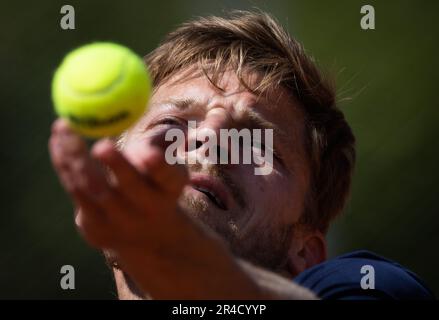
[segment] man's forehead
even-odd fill
[[[182,104],[207,108],[217,104],[226,107],[232,107],[237,116],[248,114],[249,109],[260,114],[268,120],[275,123],[279,126],[298,126],[302,117],[297,102],[287,90],[280,86],[264,94],[256,94],[247,89],[238,78],[234,72],[229,71],[224,73],[218,82],[217,86],[213,85],[206,76],[197,74],[184,77],[180,74],[175,76],[165,83],[156,89],[151,100],[150,113],[160,112],[160,108],[174,101],[181,105]],[[257,81],[263,78],[257,74],[246,76],[246,85],[251,88],[257,86]]]
[[[225,101],[229,101],[234,100],[236,107],[251,106],[258,100],[266,100],[248,91],[234,74],[230,72],[225,72],[219,80],[216,86],[211,83],[205,75],[194,74],[188,77],[182,78],[181,74],[176,75],[156,90],[153,96],[152,103],[161,103],[161,101],[174,98],[175,100],[192,99],[201,104],[208,105],[212,103],[214,99]]]

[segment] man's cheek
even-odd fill
[[[265,220],[275,221],[284,220],[280,218],[287,212],[290,212],[290,220],[291,218],[291,207],[293,203],[292,199],[293,195],[288,185],[285,185],[281,179],[277,179],[275,172],[267,176],[256,176],[250,183],[251,188],[248,195],[252,198],[250,202],[255,204],[255,215],[261,215],[260,219]]]

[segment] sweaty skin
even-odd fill
[[[190,299],[310,299],[315,297],[309,291],[294,284],[291,277],[326,258],[325,240],[319,232],[303,231],[298,224],[310,178],[302,140],[304,119],[293,98],[283,88],[277,88],[267,96],[258,96],[242,87],[234,74],[227,71],[220,83],[221,90],[212,86],[205,76],[182,77],[178,75],[155,90],[151,100],[149,112],[125,135],[120,148],[110,139],[99,140],[89,152],[82,138],[72,131],[62,119],[53,124],[49,147],[53,164],[64,187],[73,199],[77,209],[75,221],[82,236],[92,246],[105,251],[118,263],[120,269],[114,269],[119,298]],[[265,176],[254,175],[254,164],[202,165],[168,165],[163,155],[167,145],[163,138],[166,131],[175,127],[183,129],[188,120],[197,120],[198,130],[208,129],[258,127],[262,124],[274,129],[274,146],[277,154],[272,172]],[[227,208],[219,208],[206,195],[193,187],[201,181],[215,186]],[[183,149],[179,151],[188,157],[203,151],[203,140],[193,150]],[[256,82],[259,76],[255,75],[248,80]]]

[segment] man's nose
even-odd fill
[[[227,111],[219,107],[218,110],[211,110],[204,119],[196,123],[189,124],[186,152],[188,157],[196,158],[197,162],[204,161],[214,162],[216,164],[230,164],[230,146],[229,141],[222,141],[221,136],[221,130],[227,130],[233,127],[233,120]]]

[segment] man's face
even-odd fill
[[[156,89],[151,99],[149,111],[126,136],[124,147],[139,146],[142,142],[157,136],[164,136],[169,129],[182,129],[186,134],[186,144],[178,151],[188,158],[195,157],[199,152],[206,156],[205,141],[195,141],[192,148],[188,148],[189,141],[198,139],[187,130],[188,120],[196,121],[198,133],[210,129],[219,134],[220,129],[258,129],[273,128],[273,144],[275,152],[271,172],[266,175],[255,175],[255,164],[242,164],[242,158],[238,164],[215,164],[211,162],[188,165],[191,184],[186,186],[180,199],[180,205],[186,213],[201,221],[225,239],[233,253],[252,262],[273,270],[281,270],[285,268],[287,253],[291,242],[292,228],[298,221],[303,210],[305,194],[308,188],[309,169],[306,163],[303,142],[304,118],[295,100],[282,88],[273,90],[269,95],[258,96],[245,89],[233,72],[226,72],[219,83],[220,90],[211,84],[205,75],[182,78],[181,74],[176,76]],[[246,80],[251,85],[258,81],[258,76],[254,75]]]

